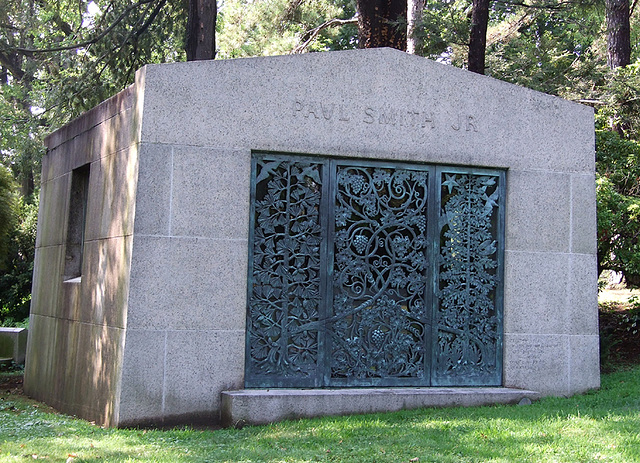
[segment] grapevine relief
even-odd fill
[[[255,158],[253,187],[251,261],[247,325],[247,352],[246,383],[248,387],[288,387],[400,385],[477,385],[500,384],[502,330],[499,298],[500,278],[499,273],[501,176],[453,172],[429,166],[391,168],[374,164],[358,166],[342,162],[263,156]],[[440,194],[429,196],[429,183],[437,179]],[[429,211],[441,211],[428,221]]]

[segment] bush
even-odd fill
[[[599,304],[600,351],[601,357],[601,366],[604,372],[609,372],[621,367],[640,363],[640,300],[635,296],[631,296],[627,302],[607,302]]]
[[[640,287],[640,144],[634,141],[621,139],[616,133],[605,131],[597,131],[596,137],[597,147],[597,201],[598,223],[598,261],[599,271],[611,270],[623,273],[628,287]]]
[[[6,268],[7,260],[10,238],[10,234],[15,222],[16,188],[11,172],[0,164],[0,272]]]
[[[0,326],[23,326],[29,314],[35,244],[37,225],[38,199],[30,203],[24,199],[18,199],[14,207],[14,216],[13,225],[9,231],[7,251],[5,255],[5,267],[0,277]]]

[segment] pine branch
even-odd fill
[[[153,11],[149,17],[142,26],[135,34],[136,37],[140,37],[148,28],[155,20],[160,11],[164,6],[167,0],[160,0]]]
[[[310,44],[314,41],[321,31],[327,28],[331,27],[340,26],[348,24],[357,24],[357,16],[355,16],[350,19],[342,19],[334,18],[323,23],[315,28],[310,30],[305,33],[302,39],[302,43],[295,47],[290,53],[295,54],[303,53]]]
[[[98,79],[110,64],[104,60],[109,56],[116,52],[130,42],[133,37],[137,38],[144,33],[155,19],[162,7],[166,4],[166,0],[162,0],[154,7],[150,4],[148,10],[153,9],[148,19],[141,25],[140,29],[133,28],[120,42],[109,48],[103,53],[93,62],[89,63],[85,69],[84,65],[80,80],[87,80],[92,71],[96,71]],[[61,106],[63,102],[59,102],[48,107],[43,111],[42,115],[48,113]],[[85,90],[82,88],[72,93],[67,95],[67,101],[81,94]],[[145,12],[138,20],[135,24],[140,24],[146,15]],[[143,3],[154,3],[151,1],[149,2],[140,2],[139,5]],[[131,73],[131,68],[127,73]],[[101,66],[99,70],[97,68]]]
[[[20,53],[25,54],[48,53],[72,50],[85,47],[98,42],[106,36],[134,10],[146,4],[152,3],[156,0],[140,0],[138,3],[128,6],[113,23],[98,35],[88,40],[74,44],[63,46],[40,49],[36,49],[16,47],[11,47],[11,50]]]
[[[526,3],[525,1],[507,0],[499,0],[498,4],[499,3],[506,5],[514,6],[518,6],[531,9],[556,10],[563,10],[567,9],[570,5],[581,3],[580,1],[572,0],[560,1],[555,5],[547,4],[543,5],[533,4]]]

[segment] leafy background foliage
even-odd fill
[[[185,61],[185,39],[189,0],[14,0],[0,2],[0,163],[10,170],[13,182],[0,182],[1,213],[14,219],[3,221],[0,230],[0,259],[5,264],[1,278],[13,281],[12,285],[0,285],[1,306],[18,299],[16,287],[28,288],[26,281],[16,286],[28,272],[25,262],[33,255],[30,226],[37,196],[44,136],[132,83],[136,69],[148,63]],[[491,0],[487,42],[486,75],[594,106],[598,130],[598,180],[599,268],[622,272],[630,285],[640,285],[640,260],[637,236],[638,180],[638,141],[640,137],[640,80],[639,41],[632,40],[631,65],[612,70],[607,65],[606,10],[604,0]],[[299,52],[347,49],[357,47],[356,2],[352,0],[226,0],[218,2],[217,41],[218,59]],[[472,0],[426,0],[423,14],[417,25],[418,54],[455,66],[466,67]],[[640,18],[635,1],[636,10],[631,15],[631,35],[637,36]],[[620,136],[609,132],[612,127],[620,128]],[[0,315],[0,322],[15,315]],[[341,20],[327,25],[331,19]]]
[[[607,269],[623,273],[627,282],[635,287],[640,285],[640,206],[640,145],[635,141],[621,139],[617,133],[605,130],[598,130],[596,139],[597,153],[597,166],[598,242],[598,257],[600,270]]]

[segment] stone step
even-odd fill
[[[225,426],[237,426],[267,424],[288,419],[310,418],[320,416],[342,415],[385,412],[428,407],[477,406],[500,404],[527,404],[541,396],[538,392],[520,389],[497,387],[433,387],[431,388],[374,388],[322,389],[249,389],[222,392],[221,423]]]

